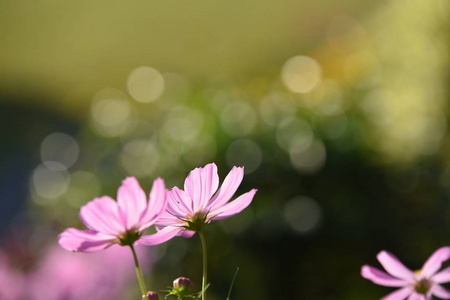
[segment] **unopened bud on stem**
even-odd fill
[[[150,292],[147,292],[147,294],[142,296],[142,300],[148,300],[146,299],[153,300],[159,300],[159,296],[158,293],[152,291],[148,291]]]
[[[178,292],[187,291],[191,291],[193,288],[193,284],[191,280],[189,278],[185,277],[180,277],[176,279],[175,279],[173,283],[173,287],[174,289],[180,291]]]

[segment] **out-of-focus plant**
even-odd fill
[[[0,252],[0,277],[2,281],[0,288],[0,298],[7,300],[59,300],[64,299],[71,300],[94,299],[104,300],[109,299],[131,299],[123,293],[129,285],[134,272],[131,258],[126,250],[116,246],[111,247],[100,254],[84,255],[68,252],[55,245],[49,245],[40,256],[35,257],[35,261],[29,263],[26,269],[16,266],[21,264],[15,260],[14,253]],[[142,262],[144,270],[148,270],[153,259],[145,249],[139,249],[138,253],[145,257]]]

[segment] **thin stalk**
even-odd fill
[[[237,267],[234,275],[232,279],[232,281],[228,292],[228,296],[227,296],[226,300],[230,300],[230,299],[232,288],[234,284],[237,274],[239,270],[239,267]]]
[[[147,294],[146,296],[147,290],[144,283],[142,274],[140,270],[138,259],[134,248],[133,245],[130,245],[131,250],[133,255],[135,266],[135,268],[137,276],[141,291],[142,295],[145,296],[145,299],[148,299]]]
[[[201,241],[202,246],[203,258],[203,267],[202,286],[202,300],[206,300],[206,294],[207,274],[207,251],[206,242],[202,231],[198,231],[199,236]]]

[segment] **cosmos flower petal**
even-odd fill
[[[188,238],[192,237],[195,233],[195,231],[187,230],[182,230],[178,235],[183,237]]]
[[[117,199],[119,207],[122,220],[126,225],[126,229],[131,229],[140,226],[137,226],[140,220],[141,216],[147,208],[147,199],[145,194],[136,178],[132,177],[127,177],[122,183],[118,190]]]
[[[431,293],[436,296],[443,299],[450,299],[450,291],[441,286],[437,284],[434,284],[431,289]]]
[[[187,238],[188,238],[192,237],[195,233],[195,231],[188,230],[181,226],[174,226],[172,227],[177,227],[181,229],[177,235],[177,236],[181,236]],[[156,226],[157,230],[159,231],[165,228],[166,227],[162,227]]]
[[[408,280],[412,280],[414,277],[414,273],[406,267],[392,254],[386,251],[381,251],[377,256],[377,258],[386,271],[393,276],[402,279]]]
[[[64,231],[59,237],[59,242],[61,246],[67,250],[85,252],[94,252],[102,250],[113,244],[128,245],[136,241],[140,238],[140,234],[149,226],[156,222],[157,218],[165,212],[166,202],[164,181],[159,178],[155,180],[150,195],[150,203],[147,203],[146,196],[135,177],[128,177],[123,181],[121,186],[118,190],[118,202],[107,196],[97,198],[82,207],[80,211],[80,218],[91,230],[86,231],[70,228]],[[153,237],[152,243],[162,242],[160,235]]]
[[[167,194],[168,208],[167,208],[169,212],[173,214],[181,217],[181,216],[185,217],[187,215],[191,215],[191,216],[195,214],[192,208],[191,202],[192,201],[187,193],[177,187],[173,187]]]
[[[230,202],[215,210],[210,212],[210,215],[215,217],[212,217],[213,220],[218,220],[230,217],[237,214],[247,207],[251,202],[252,201],[254,196],[257,191],[257,189],[252,189],[252,190],[240,196],[231,202]]]
[[[403,300],[407,298],[410,294],[414,292],[414,289],[410,286],[406,286],[408,287],[403,287],[405,288],[398,289],[382,298],[379,300]]]
[[[177,217],[166,211],[164,211],[161,215],[156,221],[154,225],[157,226],[176,226],[185,224],[185,221],[182,220]]]
[[[404,280],[393,277],[382,271],[374,267],[366,265],[364,265],[361,270],[361,276],[371,281],[376,284],[385,286],[398,287],[402,287],[407,285],[409,283]]]
[[[185,181],[184,187],[184,191],[176,187],[166,193],[168,202],[166,210],[155,223],[156,226],[170,226],[182,228],[179,235],[186,237],[190,237],[207,225],[213,220],[220,220],[234,215],[240,212],[250,204],[256,192],[256,189],[252,190],[247,193],[242,195],[233,201],[228,202],[235,192],[242,180],[243,174],[243,168],[239,167],[234,167],[227,176],[222,186],[212,200],[211,198],[217,190],[219,183],[219,178],[217,172],[217,167],[214,163],[210,163],[203,168],[196,168],[190,172]]]
[[[424,296],[426,295],[419,294],[415,292],[414,292],[406,299],[409,300],[428,300],[428,297]]]
[[[244,167],[233,167],[226,177],[221,186],[217,192],[214,196],[209,202],[205,210],[213,210],[216,208],[218,208],[226,203],[231,199],[241,183],[244,175]]]
[[[381,251],[377,256],[377,258],[390,275],[370,266],[363,266],[361,275],[377,284],[395,286],[396,280],[403,283],[403,288],[394,292],[381,300],[402,300],[408,295],[407,287],[410,293],[407,300],[432,300],[433,295],[443,299],[450,299],[450,291],[438,284],[443,283],[450,282],[450,266],[440,272],[436,273],[441,267],[443,262],[450,258],[450,247],[442,247],[434,252],[425,263],[421,271],[414,273],[407,268],[393,255],[386,251]]]
[[[217,172],[217,166],[213,163],[208,164],[203,168],[196,168],[192,170],[186,179],[184,184],[184,188],[185,192],[189,195],[192,200],[192,210],[195,211],[203,210],[206,206],[208,202],[217,190],[219,183],[219,178]]]
[[[165,242],[171,239],[179,234],[184,228],[168,226],[162,229],[156,233],[151,235],[142,236],[136,243],[138,245],[144,245],[151,246],[160,244]]]
[[[165,188],[164,179],[158,178],[154,180],[151,191],[149,197],[149,201],[146,209],[142,215],[139,224],[139,231],[143,230],[154,224],[158,217],[160,217],[165,210],[167,201],[165,201],[167,192]]]
[[[433,276],[432,277],[433,282],[440,283],[445,283],[450,282],[450,267],[447,267]]]
[[[441,267],[443,262],[444,262],[450,259],[450,247],[443,247],[436,250],[425,263],[422,268],[421,271],[420,275],[422,278],[425,277],[429,278],[437,272]]]
[[[105,235],[94,231],[85,231],[79,230],[75,228],[69,228],[59,235],[59,240],[58,242],[61,247],[69,251],[74,251],[90,253],[91,252],[97,252],[102,250],[110,246],[116,242],[116,237],[112,236]]]
[[[85,205],[81,207],[80,211],[79,216],[83,223],[89,228],[96,231],[104,233],[113,235],[119,232],[124,231],[124,226],[121,222],[118,209],[117,202],[111,198],[107,196],[102,196],[104,197],[96,198]]]

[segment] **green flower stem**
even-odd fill
[[[143,280],[142,274],[140,270],[138,259],[134,248],[132,244],[128,246],[130,246],[133,256],[135,264],[135,268],[137,276],[141,291],[142,295],[144,295],[146,300],[147,299],[149,298],[146,296],[147,290],[145,286],[145,284]]]
[[[228,294],[228,295],[226,299],[226,300],[230,300],[231,293],[233,285],[235,281],[237,274],[239,270],[239,267],[237,267],[234,275],[232,279]]]
[[[202,300],[206,300],[206,294],[207,274],[207,251],[206,242],[202,231],[200,229],[198,232],[201,242],[202,246],[203,258],[203,268],[202,287]]]

